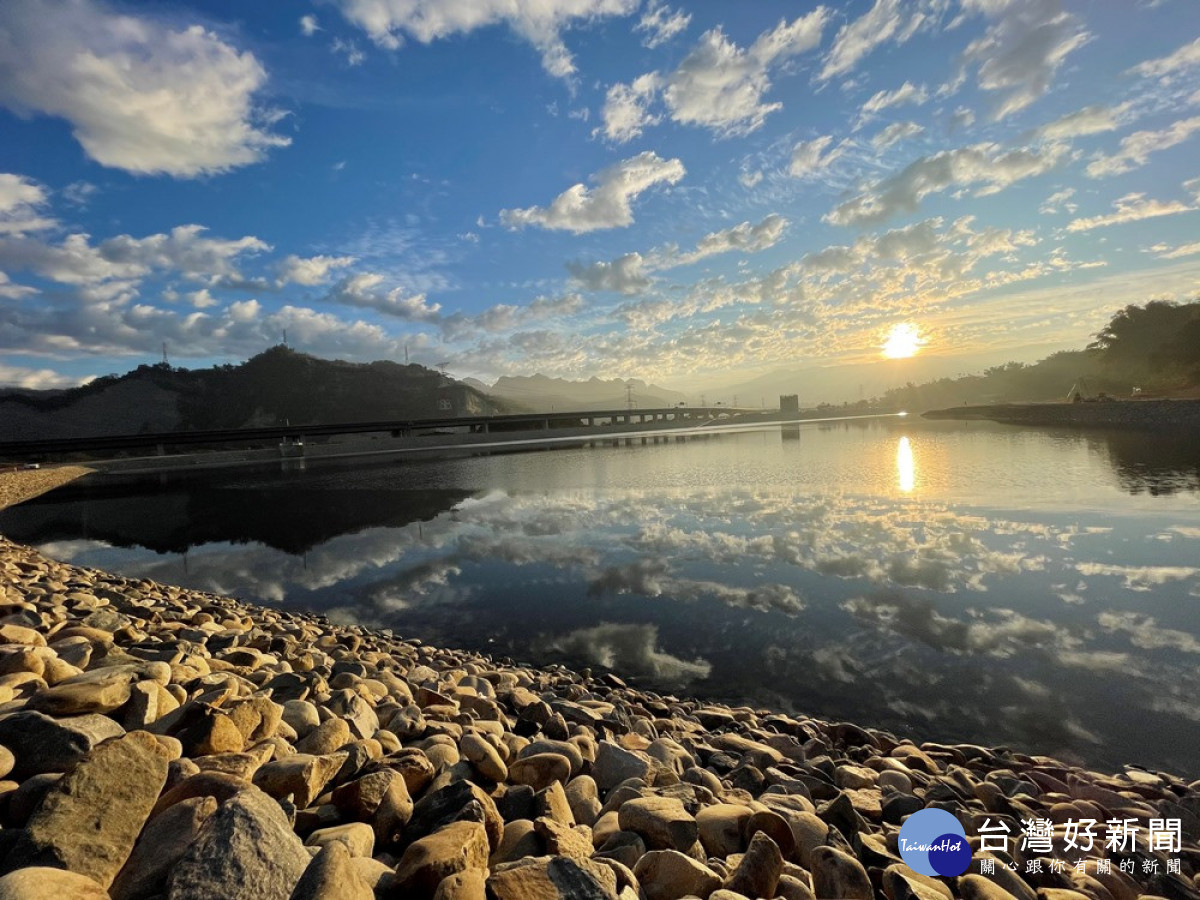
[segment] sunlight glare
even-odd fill
[[[914,356],[926,341],[921,336],[918,327],[911,323],[898,323],[892,327],[882,347],[882,356],[892,359],[907,358]]]
[[[907,436],[902,436],[899,441],[896,457],[899,490],[904,493],[911,493],[915,486],[915,464],[910,441]]]

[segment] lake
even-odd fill
[[[1183,773],[1200,771],[1200,447],[1193,441],[1153,435],[1018,430],[996,425],[886,418],[726,431],[687,438],[428,461],[310,462],[306,468],[225,469],[137,478],[94,476],[0,514],[0,532],[65,561],[271,604],[320,611],[338,621],[390,628],[405,636],[540,664],[605,667],[648,689],[806,713],[885,729],[918,740],[1004,745],[1105,769],[1131,763]]]

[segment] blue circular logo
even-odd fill
[[[940,809],[931,808],[916,811],[905,820],[901,828],[898,840],[901,856],[905,863],[916,872],[928,876],[954,877],[963,874],[969,867],[972,854],[962,824],[951,813]]]

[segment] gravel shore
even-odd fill
[[[749,898],[885,900],[1121,900],[1200,897],[1200,782],[1137,768],[1106,775],[1006,749],[904,742],[871,728],[631,690],[614,674],[532,668],[203,593],[66,565],[0,537],[0,899],[135,898],[538,900]],[[897,835],[907,816],[931,807],[955,816],[975,852],[968,872],[952,879],[922,876],[901,862]],[[1149,835],[1177,819],[1180,846],[1150,846]],[[1139,832],[1130,847],[1106,840],[1117,819]],[[1072,822],[1098,822],[1090,848],[1072,840]],[[1031,823],[1046,823],[1040,840],[1021,841]],[[999,849],[997,828],[1012,836]]]
[[[60,467],[0,472],[0,509],[16,504],[40,495],[89,473],[92,470],[79,466],[64,466]]]

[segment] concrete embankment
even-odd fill
[[[928,419],[951,420],[987,420],[1005,424],[1049,427],[1129,429],[1170,432],[1175,431],[1200,432],[1200,400],[1190,399],[1134,400],[1062,403],[997,404],[954,407],[926,412],[922,415]]]

